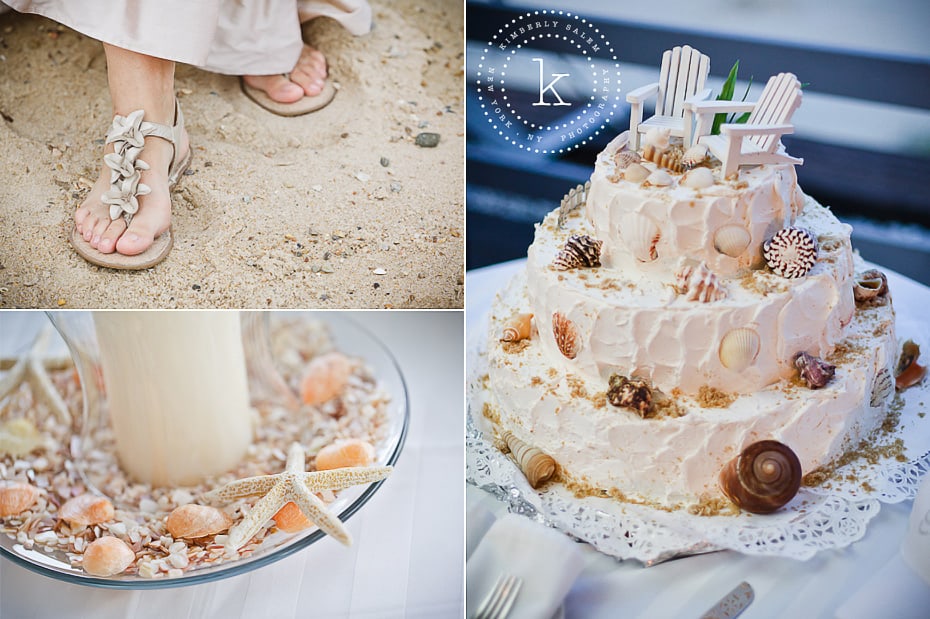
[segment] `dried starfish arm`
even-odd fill
[[[268,493],[275,485],[278,480],[277,475],[265,475],[247,478],[230,482],[220,488],[204,493],[203,498],[211,502],[229,502],[240,498],[259,495]]]
[[[289,497],[300,509],[303,514],[323,531],[347,546],[351,546],[351,536],[339,518],[327,511],[324,503],[317,497],[304,488],[297,486],[293,489],[293,494]]]
[[[0,381],[0,398],[4,397],[25,381],[32,387],[34,399],[43,399],[62,423],[70,423],[71,416],[61,395],[54,386],[48,374],[46,367],[46,361],[43,355],[48,345],[52,330],[51,326],[46,325],[35,338],[27,354],[18,360]]]
[[[304,474],[305,486],[310,492],[319,492],[327,489],[334,490],[341,490],[356,485],[371,483],[385,479],[392,471],[394,467],[388,466],[382,467],[351,467],[335,469],[324,471],[317,471]]]
[[[273,486],[264,497],[257,502],[241,522],[230,529],[227,544],[227,548],[237,549],[243,545],[257,533],[261,528],[287,501],[286,497],[287,489],[285,485],[280,483]]]

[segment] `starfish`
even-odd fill
[[[53,369],[63,366],[60,359],[48,359],[42,356],[47,347],[51,332],[51,327],[47,324],[36,337],[26,355],[14,361],[5,359],[0,362],[0,368],[9,370],[0,380],[0,400],[24,382],[28,382],[33,390],[33,397],[44,399],[51,409],[59,418],[62,422],[69,423],[71,416],[61,395],[54,386],[48,374],[47,369]]]
[[[351,544],[351,537],[338,517],[328,512],[324,503],[313,493],[328,489],[339,490],[355,485],[371,483],[386,478],[394,467],[352,467],[310,472],[305,471],[305,451],[296,441],[291,446],[288,453],[285,471],[279,474],[252,477],[234,481],[204,494],[205,500],[227,502],[249,496],[264,495],[254,506],[241,522],[230,529],[226,546],[228,550],[237,551],[275,514],[288,502],[294,502],[305,516],[322,530],[347,546]]]

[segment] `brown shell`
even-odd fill
[[[577,356],[581,346],[581,342],[575,324],[563,314],[559,312],[555,312],[552,317],[552,326],[554,338],[559,349],[566,358],[573,359]]]
[[[554,459],[537,448],[531,446],[519,439],[510,432],[506,430],[501,436],[520,468],[524,473],[532,488],[537,488],[555,475],[557,469],[557,465]]]
[[[775,274],[787,278],[796,278],[806,276],[816,262],[818,257],[818,246],[816,238],[811,232],[802,228],[788,227],[780,230],[770,239],[763,244],[763,256],[768,266]]]
[[[835,366],[805,352],[800,352],[795,356],[794,363],[795,367],[799,370],[800,376],[810,388],[815,389],[822,388],[834,377],[836,368]]]
[[[884,273],[876,269],[871,269],[856,275],[853,287],[854,298],[857,304],[868,304],[873,302],[880,301],[886,297],[888,293],[887,279]]]
[[[224,512],[213,507],[194,504],[187,504],[174,509],[168,517],[166,524],[168,530],[174,538],[194,539],[226,531],[232,524],[232,519]]]
[[[351,364],[346,356],[337,352],[331,352],[314,358],[310,363],[301,381],[300,394],[303,402],[310,405],[316,405],[327,401],[339,395],[345,387],[351,373]]]
[[[60,508],[58,512],[59,519],[76,525],[92,525],[106,522],[114,518],[115,514],[114,506],[107,498],[91,494],[83,494],[67,500]]]
[[[83,554],[82,565],[84,571],[91,575],[107,577],[122,573],[135,561],[136,556],[132,549],[124,542],[118,538],[111,536],[105,536],[95,540],[86,547]]]
[[[607,396],[608,402],[614,406],[630,408],[637,412],[643,418],[653,417],[653,400],[651,387],[646,380],[639,378],[630,378],[617,374],[613,374],[609,377]]]
[[[38,500],[39,492],[37,488],[27,483],[7,481],[0,481],[0,518],[16,515],[30,508]]]
[[[576,268],[595,267],[601,266],[600,257],[601,246],[603,242],[588,235],[573,235],[568,238],[563,248],[558,252],[551,265],[553,269],[563,271]]]
[[[903,345],[902,352],[897,365],[895,383],[897,389],[902,390],[919,383],[927,373],[927,368],[917,363],[920,353],[919,345],[911,340],[907,340]]]
[[[522,313],[514,316],[504,323],[500,341],[509,342],[515,342],[530,338],[532,331],[532,323],[533,313]]]
[[[725,495],[741,509],[752,513],[765,514],[773,512],[784,506],[795,497],[800,487],[802,476],[800,461],[790,447],[774,440],[763,440],[750,445],[724,467],[720,475],[720,486]]]

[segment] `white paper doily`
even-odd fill
[[[622,559],[634,559],[650,565],[679,556],[728,549],[747,554],[779,556],[805,560],[821,550],[845,547],[863,537],[870,520],[879,512],[881,503],[894,503],[914,498],[921,477],[930,470],[930,415],[921,416],[930,405],[930,378],[899,395],[905,400],[895,437],[904,439],[906,462],[885,458],[872,466],[859,460],[839,469],[828,487],[802,487],[796,499],[787,507],[772,515],[696,516],[680,510],[671,513],[653,508],[596,497],[577,498],[560,484],[551,484],[541,491],[532,489],[512,459],[500,452],[483,434],[484,421],[481,415],[485,393],[481,377],[487,373],[486,343],[487,319],[470,334],[467,355],[468,378],[467,389],[468,412],[466,427],[466,481],[485,490],[507,504],[510,512],[521,514],[591,544],[601,552]],[[926,352],[930,350],[927,334],[912,334],[899,332],[899,339],[914,338]],[[840,481],[849,473],[851,480]]]

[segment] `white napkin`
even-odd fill
[[[467,562],[480,542],[490,529],[495,521],[495,517],[491,510],[481,503],[478,494],[488,494],[469,485],[466,488],[466,551],[465,558]]]
[[[473,553],[466,566],[466,615],[471,617],[481,602],[490,591],[501,574],[513,575],[522,579],[523,584],[508,619],[548,619],[555,614],[583,567],[583,558],[578,545],[565,535],[518,515],[508,514],[495,523]]]

